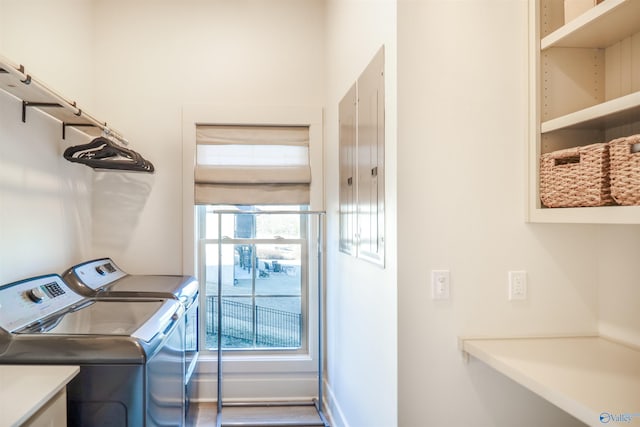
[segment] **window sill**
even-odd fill
[[[288,355],[262,355],[240,354],[223,354],[223,371],[225,375],[230,374],[249,374],[304,373],[317,372],[318,368],[316,359],[308,354]],[[203,374],[211,374],[217,372],[217,353],[201,353],[198,360],[198,373]]]

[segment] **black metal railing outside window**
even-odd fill
[[[302,314],[236,301],[232,298],[223,297],[222,302],[222,333],[223,347],[243,347],[247,345],[257,347],[280,348],[299,348],[302,344],[303,319]],[[207,296],[206,332],[207,340],[211,340],[211,346],[217,345],[218,317],[217,313],[218,307],[217,296]]]

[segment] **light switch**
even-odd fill
[[[433,300],[448,300],[450,297],[450,272],[447,270],[432,270],[431,275],[432,297]]]
[[[510,301],[519,300],[527,300],[527,276],[526,271],[509,271],[508,275],[509,281],[508,294],[508,298]]]

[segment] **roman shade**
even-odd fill
[[[239,205],[274,204],[309,204],[311,176],[309,160],[309,126],[196,125],[196,134],[195,204],[226,204]]]

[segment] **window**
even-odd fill
[[[204,346],[206,350],[217,350],[219,337],[223,349],[252,350],[305,351],[307,347],[307,340],[309,253],[309,221],[305,213],[295,214],[301,207],[281,206],[238,206],[206,205],[198,207],[200,270],[202,288],[205,295],[205,335]],[[221,307],[222,333],[218,338],[218,311]],[[221,283],[221,298],[218,302],[218,283]]]
[[[208,307],[213,308],[218,273],[225,273],[220,285],[231,276],[221,302],[229,296],[227,306],[241,309],[233,317],[237,318],[237,324],[224,330],[224,381],[228,396],[240,398],[285,399],[291,396],[313,396],[317,388],[318,350],[318,284],[320,279],[318,248],[322,234],[324,215],[318,213],[323,207],[322,134],[322,109],[315,107],[184,105],[183,110],[183,273],[195,275],[201,284],[200,355],[197,379],[203,397],[215,400],[218,364],[217,337],[213,335],[218,325],[207,323]],[[275,209],[291,210],[300,234],[287,233],[276,227],[265,233],[269,228],[261,223],[268,210],[272,215]],[[241,232],[250,229],[237,212],[256,209],[262,213],[247,221],[255,221],[255,234]],[[265,332],[260,328],[277,320],[260,321],[267,314],[275,319],[288,319],[286,324]],[[255,139],[250,134],[263,131],[277,138]],[[230,209],[230,214],[220,215],[221,228],[213,210]],[[301,329],[299,333],[289,332],[292,324]],[[289,266],[299,262],[300,274]],[[270,271],[266,271],[264,260],[270,261]],[[235,272],[238,284],[232,287]],[[253,146],[233,149],[234,145]],[[271,282],[265,281],[267,272]]]
[[[309,125],[244,125],[197,124],[194,180],[194,198],[198,207],[200,279],[205,289],[205,349],[213,350],[218,348],[240,350],[278,350],[301,351],[306,350],[307,258],[305,218],[294,212],[309,204],[311,175],[309,156]]]

